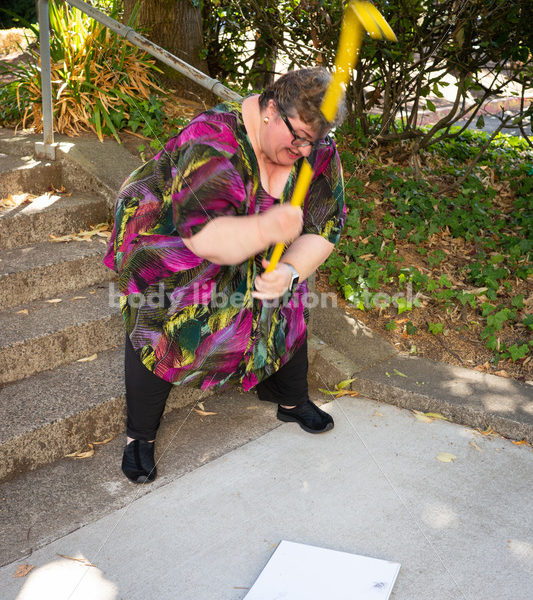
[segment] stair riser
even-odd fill
[[[6,274],[0,277],[0,309],[21,305],[38,299],[49,298],[87,286],[95,285],[104,281],[109,281],[115,278],[115,273],[103,265],[101,255],[74,260],[43,266],[31,270]]]
[[[60,163],[51,163],[53,164],[39,165],[28,168],[22,168],[0,173],[0,197],[5,198],[9,194],[27,193],[39,195],[51,189],[51,185],[58,190],[62,184],[62,172]]]
[[[100,441],[119,434],[125,437],[126,412],[123,391],[117,396],[70,417],[59,420],[0,444],[0,483],[9,480],[25,472],[30,471],[60,459],[66,455],[77,451],[86,450],[89,442]],[[170,393],[165,410],[165,414],[173,410],[194,404],[197,400],[206,398],[213,393],[186,388],[174,388]],[[116,468],[119,472],[121,457],[117,455]]]
[[[77,232],[81,229],[85,230],[91,225],[104,222],[108,219],[108,211],[106,202],[102,198],[101,202],[84,205],[78,205],[65,208],[61,210],[45,211],[26,215],[21,213],[14,218],[4,217],[0,219],[0,248],[5,249],[19,248],[36,242],[48,241],[50,233],[56,236],[66,235]]]
[[[0,384],[10,383],[43,371],[49,370],[122,344],[124,340],[124,330],[121,314],[74,327],[39,338],[31,339],[23,343],[19,343],[0,349]]]

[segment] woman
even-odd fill
[[[121,466],[126,476],[136,484],[155,479],[154,440],[168,395],[173,385],[189,385],[203,389],[236,382],[246,390],[255,388],[260,399],[277,403],[279,420],[296,422],[307,432],[320,433],[333,428],[333,418],[310,402],[307,388],[306,303],[307,279],[330,254],[341,233],[345,217],[341,164],[333,141],[324,135],[336,123],[327,123],[318,108],[331,77],[323,68],[290,71],[259,95],[248,96],[241,102],[224,103],[195,117],[159,154],[132,173],[123,185],[116,203],[115,224],[104,264],[119,273],[120,304],[127,332],[125,363],[128,437]],[[311,154],[315,172],[302,210],[289,204],[300,166]],[[276,268],[268,274],[265,252],[279,241],[290,244]]]

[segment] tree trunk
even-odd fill
[[[204,48],[202,29],[201,9],[194,6],[192,0],[142,0],[137,15],[137,21],[130,24],[138,31],[156,44],[169,51],[204,73],[208,73],[206,61],[201,58],[201,53]],[[177,90],[182,95],[196,99],[200,98],[209,104],[213,103],[215,97],[202,87],[194,83],[188,78],[162,63],[157,63],[163,72],[162,79],[164,83]],[[138,0],[124,0],[124,22],[127,23]]]

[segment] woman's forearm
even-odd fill
[[[264,213],[242,216],[223,216],[212,219],[197,233],[189,238],[183,238],[184,245],[198,256],[216,264],[225,265],[239,264],[263,251],[270,246],[279,241],[294,239],[300,233],[303,223],[302,209],[288,205],[275,206]]]
[[[268,247],[269,243],[262,238],[258,219],[260,215],[240,216],[227,216],[217,217],[208,222],[201,231],[190,238],[183,238],[184,244],[197,255],[213,263],[224,265],[239,264]]]
[[[316,234],[303,234],[294,241],[282,256],[281,261],[291,264],[296,270],[300,277],[300,281],[307,279],[329,256],[334,248],[334,244],[322,237]]]

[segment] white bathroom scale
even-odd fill
[[[282,540],[265,567],[244,599],[246,600],[388,600],[400,568],[399,563]]]

